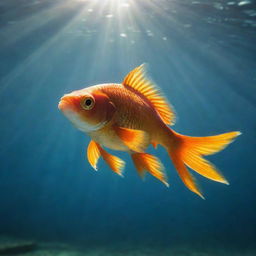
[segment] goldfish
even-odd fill
[[[145,65],[140,65],[130,72],[126,76],[121,84],[115,83],[107,83],[92,86],[66,94],[61,98],[58,107],[62,111],[65,116],[76,128],[85,133],[91,138],[87,150],[88,163],[97,171],[97,163],[101,156],[111,170],[122,176],[125,164],[123,160],[118,157],[107,152],[106,148],[113,150],[122,151],[126,152],[130,155],[139,175],[144,178],[147,172],[159,180],[167,186],[169,185],[164,167],[160,160],[155,156],[146,152],[146,150],[151,144],[155,148],[159,145],[165,148],[171,160],[181,179],[187,188],[201,197],[204,198],[203,194],[195,179],[190,169],[207,178],[220,183],[229,184],[225,178],[217,169],[214,165],[204,158],[204,156],[213,154],[222,150],[236,138],[241,133],[237,131],[229,132],[217,135],[204,137],[196,137],[186,136],[179,133],[170,128],[175,122],[175,111],[156,85],[146,75]]]

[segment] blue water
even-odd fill
[[[131,1],[67,0],[51,1],[13,0],[0,2],[0,199],[0,235],[48,241],[59,241],[99,245],[125,243],[140,245],[172,246],[178,244],[189,244],[209,246],[222,245],[232,249],[256,247],[256,174],[255,170],[256,130],[256,1],[195,1],[185,0]],[[121,82],[126,74],[141,63],[148,63],[149,75],[162,90],[177,112],[177,123],[172,128],[180,133],[193,136],[205,136],[231,131],[240,131],[244,134],[223,151],[208,158],[221,170],[230,183],[230,187],[208,180],[195,174],[207,200],[203,200],[188,190],[179,178],[164,148],[147,150],[160,158],[165,166],[169,179],[170,189],[148,174],[144,182],[139,178],[129,156],[124,153],[114,152],[126,162],[124,179],[113,173],[101,159],[99,163],[99,171],[95,173],[84,156],[90,138],[74,128],[57,108],[60,97],[65,93],[99,83]]]

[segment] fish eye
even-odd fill
[[[95,103],[94,99],[91,97],[87,97],[85,98],[81,101],[81,105],[83,109],[88,110],[92,109]]]

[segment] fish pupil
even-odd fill
[[[92,100],[91,99],[87,99],[85,102],[86,107],[87,106],[90,106],[92,104]]]

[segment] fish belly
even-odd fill
[[[90,133],[89,135],[92,139],[93,140],[100,144],[100,145],[108,148],[114,150],[129,152],[130,150],[122,141],[116,134],[114,130],[109,130],[107,131],[98,131]]]

